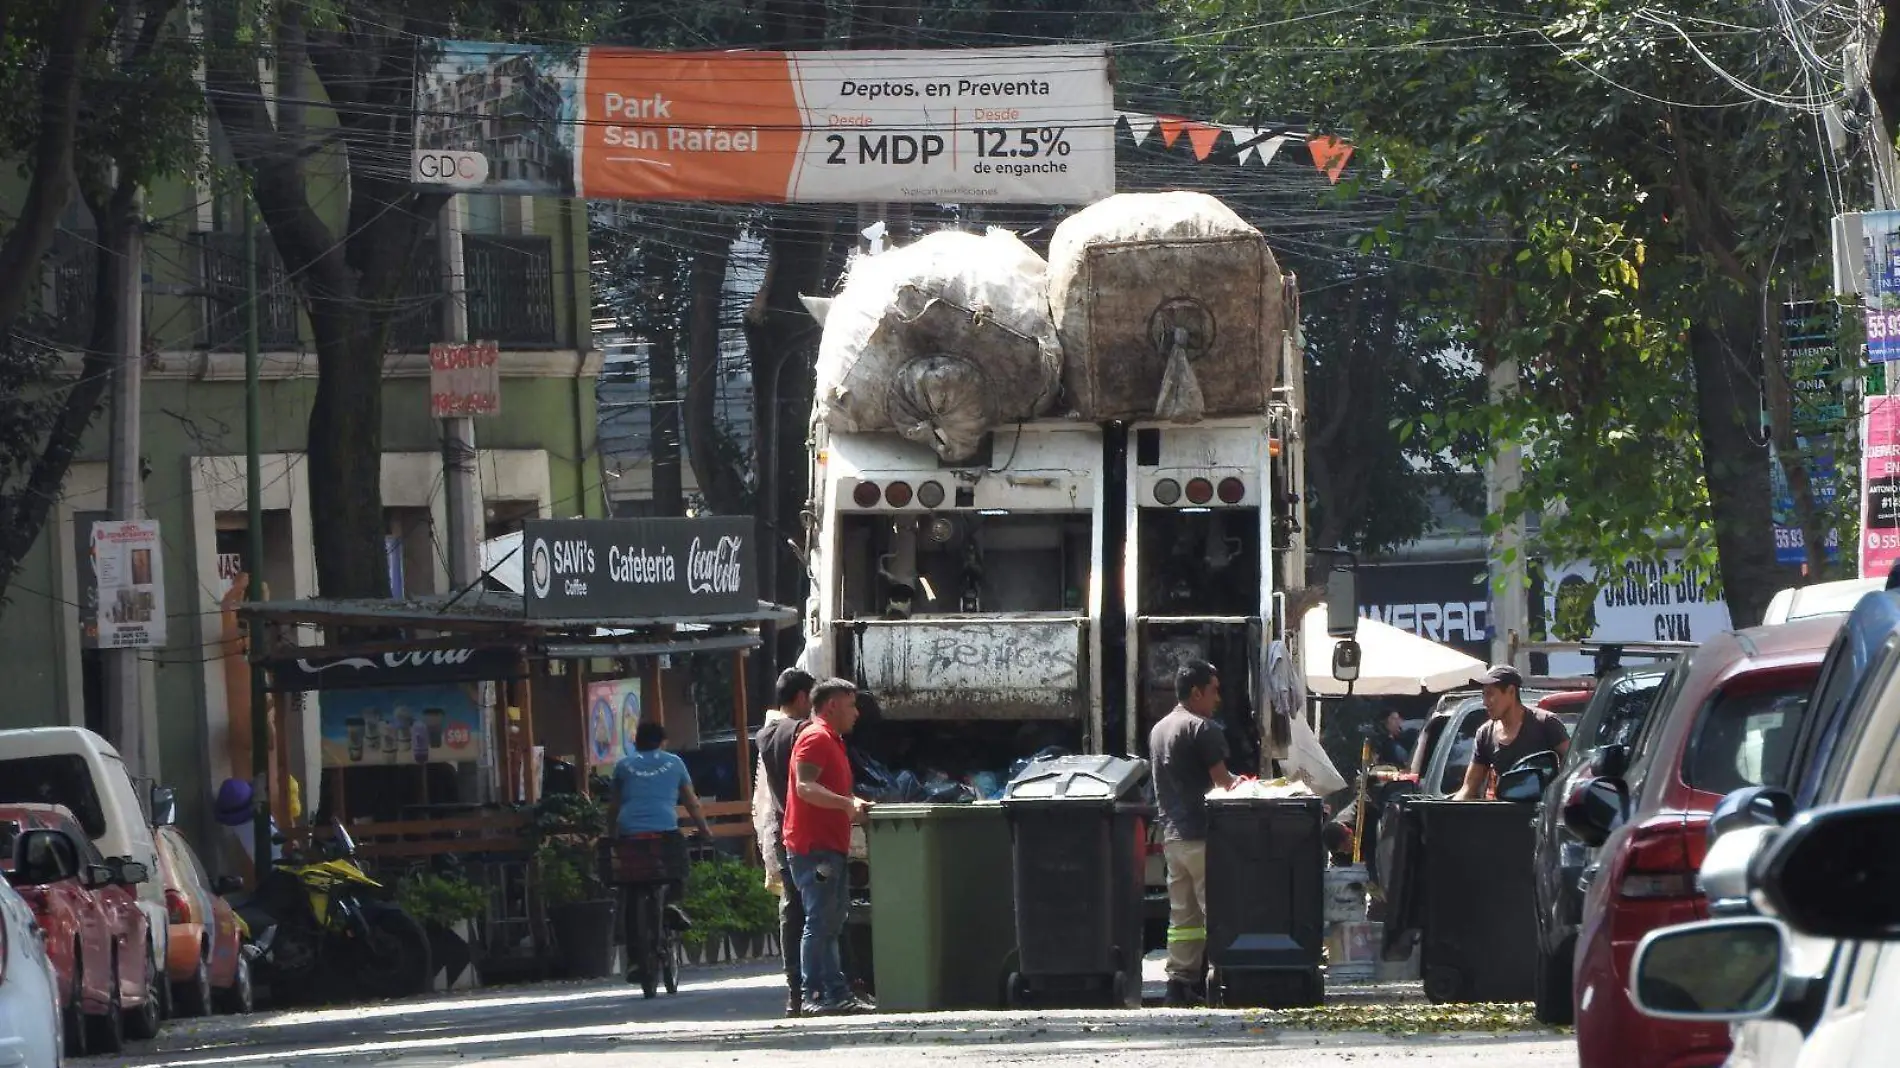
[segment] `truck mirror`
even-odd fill
[[[1332,670],[1333,676],[1338,682],[1353,683],[1359,678],[1362,655],[1362,648],[1355,639],[1346,638],[1337,642],[1334,648]]]
[[[1327,585],[1327,628],[1329,636],[1341,638],[1350,638],[1356,635],[1358,616],[1357,609],[1356,572],[1348,568],[1336,568],[1330,572]]]

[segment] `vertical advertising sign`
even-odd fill
[[[99,648],[162,648],[166,638],[166,615],[162,577],[162,542],[157,520],[131,521],[98,521],[91,524],[89,554],[93,584],[96,591],[96,641]]]
[[[1827,304],[1802,300],[1783,304],[1783,360],[1792,394],[1793,424],[1799,456],[1782,458],[1771,445],[1772,506],[1777,562],[1792,567],[1806,564],[1805,538],[1783,462],[1805,464],[1816,508],[1831,510],[1836,494],[1835,448],[1846,423],[1845,389],[1835,337],[1835,320]],[[1839,559],[1839,529],[1829,529],[1825,546],[1829,559]]]
[[[1867,398],[1863,427],[1860,576],[1864,578],[1885,577],[1900,558],[1900,397],[1871,396]]]

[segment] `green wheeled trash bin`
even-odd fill
[[[1321,1004],[1324,990],[1320,966],[1324,939],[1324,878],[1323,811],[1318,797],[1290,798],[1225,798],[1208,800],[1207,870],[1207,949],[1210,968],[1209,992],[1213,1003],[1227,1007],[1289,1007]]]
[[[1009,828],[1000,803],[879,805],[871,810],[868,831],[871,884],[871,940],[880,1011],[896,1012],[1002,1008],[1005,1003],[1005,986],[1016,944]]]
[[[1006,985],[1010,1007],[1140,1006],[1144,891],[1150,769],[1145,760],[1102,756],[1067,756],[1031,762],[1005,789],[1002,805],[1008,817],[1014,862],[1013,884],[1019,964]]]

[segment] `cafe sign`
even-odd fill
[[[524,524],[526,616],[534,620],[629,620],[752,614],[758,610],[753,525],[751,517],[720,516],[690,519],[664,518],[581,520],[532,520]]]

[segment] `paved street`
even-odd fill
[[[1390,1060],[1410,1066],[1482,1065],[1486,1068],[1542,1068],[1575,1064],[1574,1042],[1552,1035],[1420,1036],[1403,1040],[1374,1035],[1283,1030],[1261,1020],[1261,1013],[1151,1010],[1131,1012],[966,1013],[792,1021],[781,1019],[782,991],[777,973],[757,965],[691,970],[679,996],[646,1001],[624,983],[550,984],[375,1006],[174,1023],[158,1041],[141,1047],[129,1063],[150,1068],[208,1066],[373,1064],[417,1067],[533,1064],[588,1068],[623,1063],[636,1052],[648,1068],[696,1068],[721,1062],[748,1068],[838,1068],[839,1050],[871,1057],[884,1047],[904,1047],[906,1061],[950,1068],[1015,1065],[1058,1068],[1178,1066],[1181,1046],[1193,1043],[1196,1063],[1222,1068],[1325,1068]]]

